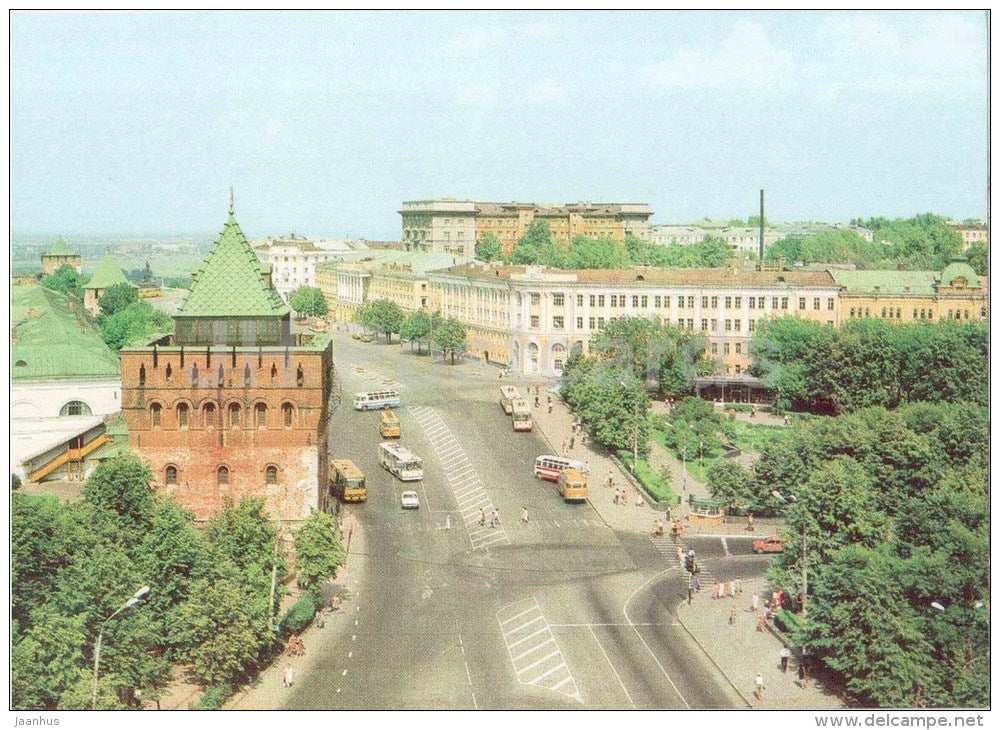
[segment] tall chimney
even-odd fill
[[[765,247],[764,240],[764,190],[760,189],[760,205],[759,224],[760,228],[759,249],[759,268],[763,271],[764,261],[764,251]]]

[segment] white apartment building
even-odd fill
[[[402,218],[403,242],[407,251],[439,253],[449,253],[473,258],[475,254],[476,232],[476,202],[444,198],[435,200],[413,201],[404,201],[399,212]]]
[[[317,287],[316,266],[327,261],[340,258],[365,247],[361,242],[336,239],[309,239],[297,237],[294,233],[285,238],[268,238],[262,241],[254,242],[253,248],[262,262],[271,266],[271,278],[275,288],[283,299],[287,302],[292,293],[301,286]]]
[[[637,268],[617,270],[555,270],[542,267],[473,264],[429,272],[428,277],[440,305],[441,315],[458,319],[468,326],[468,349],[471,355],[506,363],[517,373],[550,377],[559,376],[573,346],[588,350],[590,338],[614,318],[629,316],[651,317],[707,337],[709,351],[724,373],[744,373],[751,362],[748,343],[761,319],[792,315],[836,326],[840,318],[839,287],[828,272],[752,271],[737,269],[671,269]]]

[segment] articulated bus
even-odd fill
[[[504,385],[500,387],[500,404],[505,414],[510,415],[512,414],[513,400],[521,398],[519,391],[515,386],[509,385]]]
[[[367,494],[365,475],[350,459],[332,459],[330,463],[330,475],[331,491],[333,495],[338,497],[344,502],[362,502],[366,500]]]
[[[533,425],[533,420],[530,406],[525,399],[519,397],[512,400],[512,423],[514,431],[532,431]]]
[[[574,469],[585,476],[589,474],[589,469],[587,463],[581,460],[577,460],[553,455],[542,455],[536,458],[533,471],[536,478],[557,482],[562,471],[566,469]]]
[[[393,442],[381,442],[380,447],[380,464],[402,481],[414,481],[423,479],[422,460],[400,444]]]
[[[354,405],[354,410],[375,410],[396,407],[400,407],[400,397],[397,391],[389,389],[390,390],[373,391],[358,393],[355,394]]]

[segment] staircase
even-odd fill
[[[101,434],[95,439],[79,448],[68,448],[65,452],[58,455],[44,465],[33,472],[29,476],[29,481],[38,482],[60,467],[70,462],[80,461],[111,439],[105,434]]]

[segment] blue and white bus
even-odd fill
[[[381,390],[377,391],[364,392],[355,394],[354,405],[354,410],[374,410],[398,407],[400,406],[400,397],[398,392],[394,390]]]

